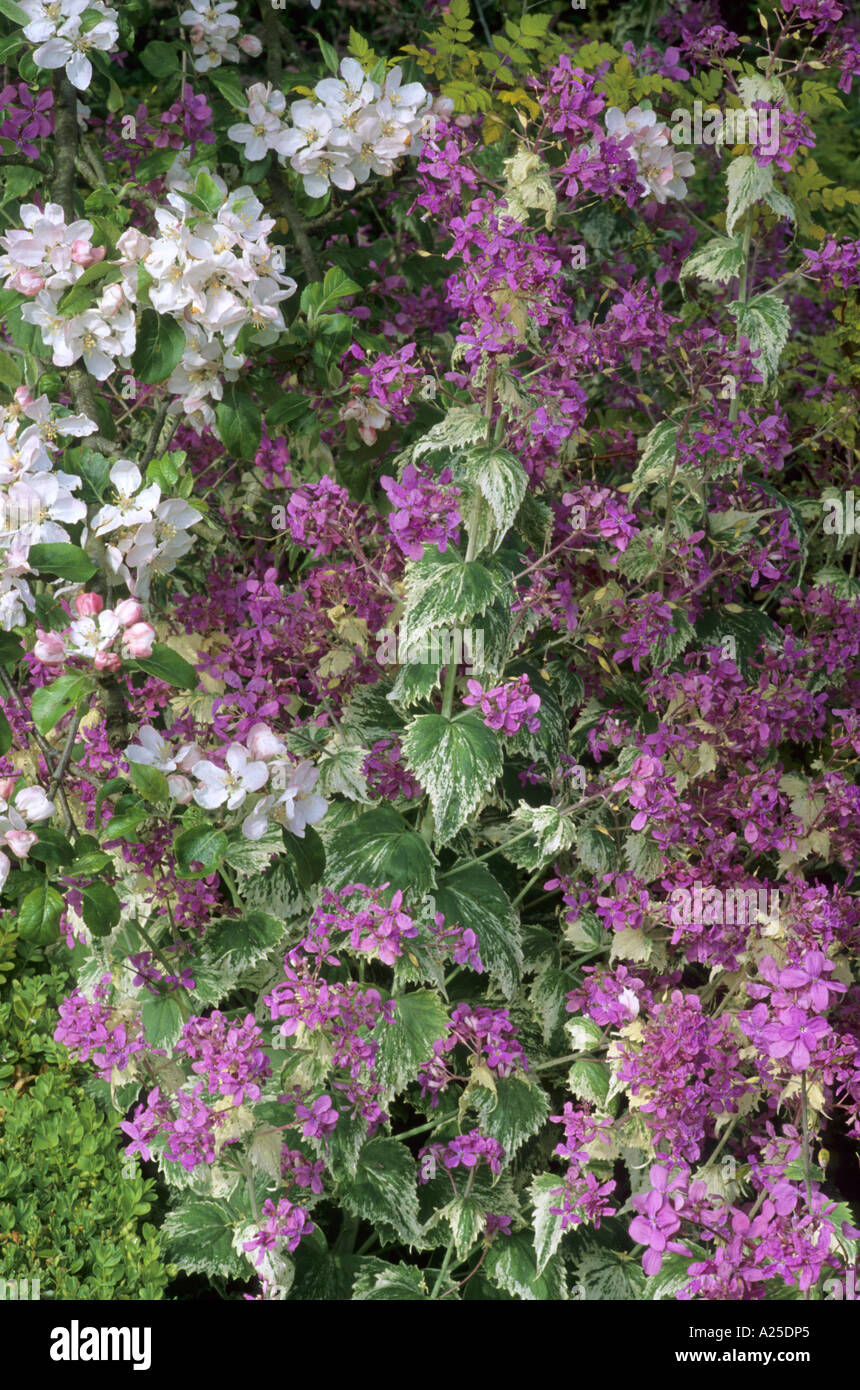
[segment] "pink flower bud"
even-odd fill
[[[178,768],[183,772],[191,772],[197,763],[201,761],[203,754],[195,742],[190,744],[182,745],[175,754],[175,761]]]
[[[170,794],[173,799],[183,805],[189,804],[193,796],[193,786],[188,777],[180,774],[169,775],[167,780]]]
[[[76,264],[85,268],[104,259],[107,250],[104,246],[94,247],[87,241],[82,239],[77,239],[72,243],[71,254],[71,260]]]
[[[246,745],[252,760],[265,760],[276,756],[285,752],[285,746],[269,728],[265,723],[258,723],[253,726],[248,735]]]
[[[124,658],[148,658],[152,652],[152,647],[156,634],[151,624],[144,622],[138,622],[128,627],[123,634],[122,645],[122,654]]]
[[[84,591],[76,596],[74,601],[77,612],[81,618],[95,616],[101,612],[104,606],[104,600],[97,593]]]
[[[142,606],[135,598],[129,598],[122,601],[114,607],[115,616],[123,627],[128,627],[141,621],[144,611]]]
[[[105,651],[98,651],[93,658],[94,665],[97,670],[104,671],[113,672],[120,669],[122,663],[119,655],[113,652]]]
[[[34,404],[34,399],[29,389],[25,384],[15,389],[14,394],[14,400],[22,409],[26,409]]]
[[[35,644],[33,653],[37,660],[48,665],[58,665],[63,663],[66,655],[64,637],[58,632],[46,632],[37,627],[37,640]]]
[[[12,828],[6,831],[4,839],[6,844],[18,858],[25,858],[33,844],[37,842],[38,836],[34,831],[20,830]]]
[[[22,268],[13,275],[8,282],[8,287],[12,288],[29,297],[35,297],[44,287],[45,283],[44,278],[34,270],[27,268]]]
[[[246,54],[254,57],[259,56],[262,50],[262,45],[260,39],[252,35],[244,35],[238,39],[237,47]]]
[[[0,799],[8,803],[12,796],[17,778],[12,776],[0,779]]]

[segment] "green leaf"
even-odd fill
[[[33,720],[40,733],[45,734],[51,731],[63,716],[71,709],[89,692],[94,689],[94,682],[89,676],[62,675],[50,684],[34,691],[31,704]]]
[[[228,1203],[209,1198],[199,1198],[184,1202],[166,1216],[163,1228],[168,1240],[168,1250],[171,1258],[184,1270],[221,1278],[248,1278],[247,1260],[233,1248],[233,1233],[241,1214]]]
[[[112,886],[97,880],[82,890],[82,915],[87,926],[94,936],[100,937],[108,935],[119,922],[121,914],[121,902]]]
[[[434,858],[426,842],[411,829],[402,816],[390,807],[382,807],[365,813],[335,831],[327,845],[327,886],[338,889],[352,882],[363,882],[374,888],[389,881],[394,889],[410,889],[418,894],[431,890],[434,880]]]
[[[646,437],[643,450],[633,476],[629,497],[632,502],[645,488],[668,478],[675,462],[678,431],[678,425],[669,419],[657,424]]]
[[[180,70],[179,52],[176,46],[157,40],[148,43],[139,55],[143,66],[155,77],[161,79],[172,75]]]
[[[375,1066],[376,1079],[385,1087],[390,1087],[395,1094],[400,1093],[415,1076],[419,1066],[432,1058],[434,1041],[447,1036],[449,1029],[447,1010],[436,993],[430,990],[418,990],[394,998],[396,1009],[394,1023],[388,1024],[383,1020],[377,1026],[373,1035],[378,1044]]]
[[[608,1066],[597,1058],[579,1058],[571,1067],[568,1078],[568,1084],[573,1094],[592,1105],[602,1108],[605,1104],[608,1093],[611,1078]]]
[[[418,715],[409,725],[402,740],[403,760],[419,781],[429,797],[433,813],[436,839],[441,844],[447,843],[468,820],[478,805],[489,793],[502,770],[503,760],[500,742],[495,732],[487,728],[478,714],[470,713],[454,721],[437,714]]]
[[[40,826],[38,842],[29,849],[28,859],[52,865],[69,865],[75,860],[75,850],[65,836],[58,831],[48,826]]]
[[[514,455],[503,449],[486,447],[473,449],[459,457],[454,471],[455,481],[464,481],[482,497],[489,508],[494,524],[495,535],[492,550],[497,550],[509,529],[514,523],[527,490],[528,478],[522,464]],[[480,549],[488,542],[482,534],[476,538]]]
[[[636,1300],[647,1296],[645,1292],[645,1279],[639,1260],[605,1247],[592,1246],[581,1255],[575,1266],[575,1275],[584,1292],[586,1301],[623,1300]]]
[[[0,12],[16,24],[22,27],[27,25],[31,22],[31,18],[24,9],[13,0],[0,0]]]
[[[195,669],[181,656],[166,645],[155,643],[150,657],[137,659],[137,666],[149,675],[164,681],[171,686],[187,689],[197,690],[198,680]]]
[[[136,165],[135,174],[135,183],[144,184],[167,172],[176,159],[176,151],[171,148],[155,150]]]
[[[228,842],[226,832],[207,824],[200,824],[181,832],[174,841],[173,849],[179,876],[185,878],[198,878],[210,875],[216,871],[227,848]]]
[[[302,293],[300,303],[301,310],[311,318],[315,318],[330,311],[340,298],[360,293],[361,289],[343,270],[335,266],[326,271],[323,282],[317,282],[306,286]]]
[[[523,952],[518,915],[501,887],[483,864],[471,864],[462,869],[450,871],[440,878],[435,896],[436,909],[444,915],[446,926],[451,927],[458,924],[474,931],[478,939],[481,961],[507,997],[512,996],[518,987],[523,963]]]
[[[176,999],[169,994],[155,997],[151,997],[144,1002],[141,1009],[141,1015],[147,1043],[152,1047],[172,1048],[179,1038],[183,1023],[182,1012]]]
[[[562,1216],[552,1214],[550,1209],[559,1206],[561,1185],[561,1180],[557,1174],[539,1174],[533,1180],[529,1190],[534,1204],[534,1244],[537,1272],[542,1273],[549,1261],[556,1252],[563,1237]]]
[[[60,919],[64,905],[63,897],[45,879],[41,884],[26,895],[21,903],[16,922],[17,931],[22,939],[36,945],[44,946],[55,940],[58,934]]]
[[[479,562],[462,560],[450,546],[443,555],[434,547],[428,547],[421,561],[408,562],[406,581],[406,610],[403,622],[411,642],[419,641],[435,628],[451,627],[483,613],[495,599],[503,597],[505,590],[499,577]]]
[[[416,1163],[406,1146],[393,1138],[374,1138],[364,1145],[360,1154],[355,1176],[340,1183],[340,1196],[346,1211],[370,1223],[383,1239],[396,1239],[409,1246],[421,1248],[422,1240],[418,1219],[419,1211],[416,1183],[417,1179]]]
[[[321,879],[326,867],[326,853],[321,838],[313,827],[307,826],[303,838],[286,829],[282,830],[282,839],[300,888],[309,889]]]
[[[138,327],[136,345],[131,364],[134,377],[147,384],[157,384],[167,379],[179,363],[185,350],[185,335],[179,324],[171,316],[159,314],[151,308],[145,308]]]
[[[209,173],[204,169],[199,172],[196,179],[194,189],[196,195],[210,213],[216,214],[224,202],[224,196]]]
[[[285,930],[284,923],[268,913],[258,910],[252,910],[239,919],[220,919],[208,925],[205,944],[208,957],[214,962],[227,965],[238,972],[252,968],[274,947],[283,939]]]
[[[221,67],[209,70],[206,75],[207,79],[234,109],[243,111],[247,110],[247,99],[238,73],[234,69]]]
[[[122,278],[122,271],[116,264],[103,260],[87,267],[74,283],[61,297],[58,307],[62,314],[70,317],[85,312],[92,304],[96,296],[91,289],[93,285],[99,286],[98,294],[102,288],[110,284],[119,282]]]
[[[788,338],[791,322],[788,310],[783,302],[774,294],[762,294],[744,303],[727,304],[728,311],[737,321],[739,333],[748,338],[752,352],[760,352],[756,365],[762,372],[766,383],[776,377],[780,357]]]
[[[425,1301],[429,1295],[424,1275],[420,1269],[403,1263],[389,1264],[374,1259],[372,1269],[363,1268],[354,1281],[351,1297],[353,1301]],[[362,1264],[371,1264],[369,1260]]]
[[[349,800],[367,804],[369,800],[366,777],[362,769],[369,753],[362,745],[344,745],[339,734],[326,748],[319,762],[319,792],[328,799],[338,794],[345,796]]]
[[[262,418],[259,408],[250,396],[236,388],[233,382],[224,387],[224,399],[216,405],[216,422],[220,440],[230,455],[236,458],[252,461],[260,447]]]
[[[137,787],[146,800],[154,802],[163,801],[169,799],[170,793],[167,779],[163,772],[153,767],[144,764],[130,763],[128,776],[130,781]]]
[[[8,632],[0,632],[0,665],[11,666],[21,660],[25,653],[24,648],[19,638]]]
[[[97,568],[85,551],[73,544],[61,542],[37,544],[30,547],[28,561],[32,569],[40,573],[49,573],[73,581],[85,581],[95,574]]]
[[[729,237],[733,235],[735,227],[748,209],[761,200],[769,193],[773,185],[773,173],[771,165],[760,167],[752,155],[743,155],[732,159],[727,172],[728,200],[726,216],[726,232]]]
[[[0,711],[0,755],[4,755],[8,752],[12,745],[13,739],[13,734],[11,726],[5,714]]]
[[[739,237],[732,238],[719,236],[710,240],[692,254],[681,267],[679,280],[694,276],[711,285],[724,285],[740,274],[743,264],[743,240]]]
[[[562,815],[556,807],[550,805],[534,807],[521,800],[509,821],[512,837],[528,832],[528,838],[523,839],[502,848],[505,856],[520,867],[533,870],[543,864],[554,860],[569,849],[575,837],[575,830],[571,817]]]
[[[488,1278],[516,1299],[526,1301],[559,1301],[567,1298],[566,1283],[563,1264],[560,1257],[555,1256],[546,1263],[542,1272],[538,1273],[536,1256],[527,1233],[520,1233],[504,1238],[497,1238],[490,1247],[485,1266]]]
[[[533,1081],[514,1076],[496,1078],[494,1094],[478,1085],[472,1094],[471,1100],[479,1114],[481,1131],[500,1142],[505,1150],[506,1161],[510,1161],[522,1145],[541,1128],[549,1112],[549,1103],[545,1091]]]

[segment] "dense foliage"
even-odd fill
[[[350,28],[339,5],[84,0],[2,0],[0,425],[0,937],[70,973],[44,1075],[3,1075],[0,1202],[13,1201],[22,1236],[66,1253],[42,1283],[149,1298],[165,1288],[168,1261],[229,1297],[308,1299],[824,1298],[854,1265],[860,1096],[860,900],[857,896],[860,606],[856,356],[860,347],[860,28],[842,0],[596,4],[367,5]],[[39,1231],[27,1193],[52,1185],[66,1171],[54,1225]],[[160,1234],[139,1225],[156,1179],[169,1208]],[[86,1098],[56,1066],[63,1049],[91,1072]],[[92,1097],[120,1114],[124,1153],[105,1129]],[[21,1189],[20,1146],[29,1131],[37,1156]],[[66,1223],[81,1213],[87,1276]],[[104,1169],[92,1221],[79,1197]]]

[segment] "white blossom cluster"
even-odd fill
[[[49,819],[53,814],[55,808],[41,787],[35,786],[23,788],[14,793],[15,777],[0,780],[0,875],[0,890],[4,886],[12,866],[7,849],[19,860],[25,859],[38,838],[37,833],[28,828],[32,824]]]
[[[252,327],[256,344],[271,345],[285,326],[279,304],[296,291],[296,281],[282,273],[283,252],[266,241],[276,222],[263,216],[263,206],[247,186],[230,193],[224,181],[207,170],[197,171],[210,178],[223,199],[217,214],[202,213],[182,195],[193,192],[196,180],[185,172],[181,159],[168,177],[167,207],[155,211],[160,235],[153,239],[135,232],[134,254],[152,278],[148,297],[153,308],[178,320],[185,334],[187,348],[167,384],[170,391],[181,399],[181,408],[197,428],[215,425],[215,414],[210,402],[222,399],[224,379],[233,380],[246,358],[236,347],[237,338],[244,327]]]
[[[194,537],[187,532],[200,518],[200,512],[181,498],[163,499],[158,483],[145,484],[141,472],[133,461],[121,459],[113,464],[109,476],[114,498],[98,510],[91,520],[85,542],[89,551],[100,551],[99,542],[104,548],[104,566],[108,573],[124,581],[133,595],[143,598],[148,597],[152,576],[168,574],[194,544]]]
[[[86,503],[73,495],[80,485],[80,478],[55,469],[51,453],[56,450],[58,434],[81,438],[96,431],[96,424],[84,416],[62,414],[43,396],[34,401],[25,387],[16,389],[14,402],[0,410],[0,628],[7,631],[26,622],[26,611],[34,612],[35,602],[26,577],[30,570],[28,559],[30,547],[36,543],[65,542],[71,540],[66,526],[86,518]]]
[[[314,790],[320,772],[308,761],[293,764],[287,757],[285,745],[264,723],[252,726],[244,745],[235,741],[224,749],[224,766],[207,759],[195,743],[183,745],[174,751],[163,735],[149,725],[142,726],[138,735],[139,743],[129,745],[123,752],[129,762],[153,767],[166,774],[171,795],[183,805],[194,801],[208,811],[223,807],[229,813],[245,806],[246,799],[268,786],[274,790],[259,798],[242,821],[242,834],[252,842],[261,839],[272,821],[303,839],[306,825],[317,823],[326,813],[328,802]]]
[[[653,195],[660,204],[665,203],[668,197],[685,198],[687,191],[686,179],[694,174],[695,166],[689,153],[672,146],[670,129],[664,124],[658,123],[656,112],[636,106],[625,114],[618,107],[610,107],[605,114],[605,122],[609,135],[619,143],[623,143],[639,168],[638,182],[644,196]]]
[[[21,0],[20,6],[29,19],[22,31],[25,38],[38,45],[33,54],[34,64],[45,69],[64,69],[70,83],[79,91],[87,90],[92,78],[92,65],[89,55],[94,50],[108,52],[115,48],[119,35],[116,10],[97,0]]]
[[[195,70],[204,73],[219,66],[223,61],[240,62],[240,51],[250,56],[258,56],[263,49],[259,39],[251,35],[239,36],[240,22],[234,12],[236,0],[191,0],[191,7],[180,14],[180,24],[189,29]]]
[[[92,246],[93,224],[83,219],[66,225],[61,207],[25,205],[19,210],[23,225],[0,237],[0,273],[6,285],[33,300],[22,309],[22,319],[37,326],[56,366],[68,367],[81,359],[96,380],[105,380],[118,366],[129,369],[137,338],[136,316],[138,275],[141,264],[150,278],[149,301],[154,310],[177,319],[186,337],[186,350],[168,382],[168,389],[182,401],[176,404],[197,428],[215,425],[212,401],[222,399],[224,380],[233,380],[247,359],[235,346],[242,328],[251,327],[256,344],[271,345],[285,326],[279,304],[296,291],[296,281],[282,273],[283,252],[266,241],[275,224],[248,186],[230,193],[223,180],[204,169],[191,173],[181,155],[168,175],[167,207],[156,209],[159,236],[152,238],[132,228],[125,231],[117,242],[119,281],[107,284],[90,307],[78,312],[65,312],[60,301],[88,267],[104,259],[104,248]],[[201,173],[223,201],[216,214],[201,212],[184,195],[192,192]]]
[[[23,308],[22,319],[39,327],[45,344],[51,349],[54,365],[68,367],[83,358],[88,371],[102,381],[115,369],[117,359],[128,360],[135,347],[134,276],[127,275],[124,283],[108,284],[92,306],[81,312],[65,313],[59,305],[65,293],[89,267],[104,259],[105,248],[92,246],[93,225],[85,219],[66,224],[61,206],[49,202],[43,210],[34,205],[24,205],[19,209],[23,227],[10,230],[0,241],[6,254],[0,256],[0,276],[5,276],[5,287],[16,290],[34,301]],[[121,253],[124,238],[120,238],[119,246]]]
[[[290,125],[281,120],[286,104],[283,94],[262,83],[249,88],[248,120],[228,128],[228,138],[245,147],[246,157],[251,161],[262,159],[270,149],[302,176],[305,190],[310,197],[323,197],[331,184],[346,191],[367,180],[372,172],[387,177],[406,153],[420,153],[422,137],[431,132],[434,116],[448,111],[452,104],[440,98],[435,102],[420,82],[402,84],[402,70],[396,65],[387,74],[382,85],[370,79],[356,59],[347,56],[340,64],[340,77],[323,78],[313,89],[315,99],[301,99],[290,104]]]

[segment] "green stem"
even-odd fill
[[[456,1119],[458,1112],[453,1111],[448,1114],[434,1119],[424,1124],[394,1136],[399,1141],[414,1137],[441,1126],[453,1119]]]
[[[452,1234],[445,1252],[442,1265],[430,1295],[431,1300],[436,1299],[441,1286],[448,1269],[454,1249],[454,1235]]]

